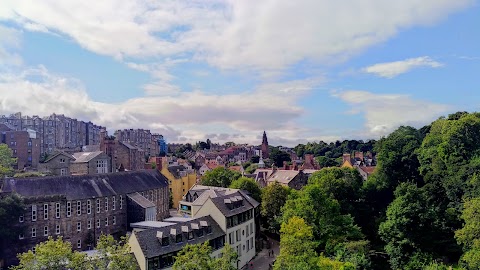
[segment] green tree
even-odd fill
[[[94,261],[95,263],[95,269],[102,270],[115,269],[134,270],[138,269],[138,264],[134,256],[130,253],[130,248],[124,236],[120,241],[115,240],[112,235],[101,235],[97,244],[96,248],[98,252]]]
[[[337,167],[341,165],[341,164],[338,159],[334,158],[330,158],[325,156],[318,156],[320,157],[316,157],[316,159],[319,164],[322,168],[335,167]]]
[[[273,148],[270,154],[269,158],[273,161],[275,166],[278,167],[283,167],[283,162],[286,161],[288,162],[291,161],[290,155],[287,152],[279,150],[278,148]]]
[[[389,254],[391,269],[418,269],[419,265],[428,265],[433,259],[443,257],[448,250],[438,238],[442,230],[437,221],[436,211],[435,206],[430,204],[430,195],[425,189],[419,188],[415,185],[410,183],[404,183],[399,186],[395,192],[395,199],[388,208],[386,221],[380,225],[379,234],[382,239],[387,243],[384,250]]]
[[[252,198],[259,202],[261,202],[261,198],[262,192],[259,185],[258,185],[254,179],[245,177],[239,177],[241,178],[235,180],[231,183],[230,188],[245,190],[249,192]]]
[[[461,259],[462,263],[469,269],[480,269],[480,198],[474,198],[465,202],[463,211],[461,217],[464,221],[464,226],[460,229],[455,232],[455,237],[460,245],[462,244],[465,252]]]
[[[241,177],[241,175],[239,172],[230,170],[222,167],[218,167],[210,171],[207,171],[203,177],[201,179],[201,184],[203,185],[210,186],[225,187],[229,187],[233,181]]]
[[[349,215],[341,214],[340,204],[320,187],[316,185],[307,185],[299,193],[292,193],[282,209],[282,213],[281,222],[287,222],[292,216],[297,216],[303,218],[307,224],[313,228],[314,237],[318,241],[320,250],[326,250],[326,252],[332,254],[336,245],[342,243],[353,240],[359,240],[363,238],[360,228],[354,224],[353,218]]]
[[[248,174],[253,174],[258,168],[258,164],[253,164],[249,165],[246,169],[245,167],[245,173]]]
[[[14,171],[12,165],[16,163],[17,158],[12,158],[12,150],[5,144],[0,144],[0,178],[4,178],[6,176],[12,176]]]
[[[278,219],[281,215],[281,209],[284,205],[287,200],[289,192],[289,188],[283,186],[277,182],[269,185],[262,190],[262,195],[261,214],[264,220],[264,226],[270,231],[275,233],[279,231],[281,225],[278,223]]]
[[[23,199],[15,193],[8,195],[4,195],[0,193],[0,258],[2,258],[4,254],[3,253],[8,245],[14,243],[18,236],[25,228],[21,226],[12,226],[12,224],[17,224],[20,216],[24,211],[24,207],[25,207]]]
[[[274,267],[275,270],[292,269],[309,269],[316,268],[316,256],[315,249],[316,245],[313,238],[312,228],[306,224],[304,220],[301,218],[293,216],[287,222],[282,223],[280,231],[281,235],[280,246],[280,253],[276,260]]]
[[[358,241],[352,241],[339,244],[335,247],[335,258],[340,261],[344,262],[348,262],[355,266],[355,269],[359,269],[366,270],[371,269],[371,263],[369,253],[370,252],[369,241],[365,240]]]
[[[357,170],[348,168],[326,168],[312,174],[308,181],[309,184],[317,185],[321,188],[328,194],[330,194],[340,203],[343,214],[355,214],[359,198],[360,198],[360,190],[363,184],[363,180]]]
[[[250,162],[254,164],[258,163],[260,158],[259,156],[255,155],[254,157],[253,155],[250,159]]]
[[[354,265],[348,262],[344,262],[322,256],[321,255],[318,261],[317,266],[319,270],[354,270],[356,269]]]
[[[234,270],[238,269],[235,266],[238,258],[238,254],[236,252],[229,244],[225,244],[224,248],[223,246],[222,254],[221,258],[213,259],[212,266],[211,270]]]
[[[173,270],[233,270],[237,268],[233,266],[235,262],[236,263],[238,256],[237,254],[230,245],[226,244],[222,251],[222,257],[214,259],[210,256],[212,249],[207,242],[202,243],[204,244],[186,245],[180,250],[175,258],[175,262],[173,266]]]
[[[47,241],[40,243],[35,246],[35,253],[31,250],[25,253],[18,255],[19,261],[19,265],[11,268],[13,270],[38,270],[42,269],[57,270],[65,270],[69,269],[73,270],[94,269],[87,261],[84,253],[73,251],[70,243],[65,241],[60,237],[55,240],[50,236]]]

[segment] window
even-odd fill
[[[56,230],[55,232],[58,236],[60,233],[60,225],[56,225]]]
[[[91,200],[87,200],[87,214],[90,215],[91,213]]]
[[[77,201],[77,215],[81,215],[81,201]]]
[[[105,200],[105,211],[107,212],[109,207],[108,202],[108,197],[106,197]]]
[[[237,251],[238,257],[239,257],[243,256],[241,254],[241,244],[239,244],[236,249],[237,249]]]
[[[90,218],[87,222],[87,229],[90,230],[91,229],[91,225],[92,225],[91,219]]]
[[[119,200],[120,205],[120,209],[122,209],[123,205],[123,197],[124,196],[120,195],[120,202]]]
[[[249,225],[247,225],[246,228],[246,235],[248,238],[249,234]]]
[[[65,159],[64,158],[60,158],[59,162],[61,163],[65,163]]]
[[[253,249],[254,245],[254,241],[253,237],[251,237],[250,242],[250,249]]]
[[[81,240],[78,240],[77,243],[77,248],[80,249],[81,247]]]
[[[19,216],[19,222],[22,223],[24,222],[24,215],[23,214]]]
[[[188,240],[192,240],[194,237],[193,231],[189,231],[188,234]]]
[[[60,203],[56,203],[55,206],[55,216],[57,219],[60,218],[60,209],[61,211],[60,207]]]
[[[237,243],[239,241],[241,241],[241,237],[240,230],[236,230],[235,235],[236,233],[236,239]]]
[[[20,240],[24,239],[24,234],[22,233],[19,234],[19,238]]]
[[[32,228],[31,233],[32,238],[35,238],[36,236],[36,228]]]
[[[97,219],[97,228],[100,228],[100,219]]]
[[[77,232],[81,232],[81,222],[77,222]]]
[[[114,195],[112,198],[112,210],[116,210],[116,198]]]
[[[108,218],[109,217],[105,218],[105,226],[108,226]]]
[[[112,219],[112,224],[115,225],[116,225],[116,218],[114,215]]]
[[[37,219],[37,205],[32,205],[32,221],[36,221]]]
[[[60,174],[61,176],[66,175],[67,175],[67,169],[65,168],[61,168],[60,170]]]
[[[48,226],[44,226],[44,236],[48,236],[49,228]]]
[[[253,223],[250,223],[250,231],[252,235],[254,232]]]
[[[69,217],[71,216],[71,203],[72,202],[68,201],[66,206],[67,210],[66,210],[67,212],[66,214],[68,218]]]
[[[97,199],[96,202],[97,213],[100,213],[100,199]]]
[[[99,174],[103,173],[107,173],[108,171],[107,160],[97,160],[96,163],[97,173]]]
[[[247,249],[247,253],[250,249],[250,241],[251,240],[247,239],[246,243]]]
[[[230,232],[229,235],[229,243],[230,245],[234,244],[235,240],[233,236],[233,232]]]

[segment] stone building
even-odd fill
[[[267,136],[265,130],[262,137],[261,154],[262,154],[261,157],[265,159],[268,159],[269,157],[269,152],[268,141]]]
[[[123,130],[119,130],[115,131],[114,135],[118,140],[122,142],[126,142],[133,146],[134,146],[143,150],[145,157],[145,162],[148,158],[160,155],[159,154],[159,147],[158,142],[159,134],[151,134],[150,130],[138,129],[125,129]]]
[[[193,245],[208,242],[212,249],[211,257],[219,257],[225,244],[225,233],[217,223],[210,215],[182,222],[163,222],[163,224],[151,224],[161,226],[134,230],[129,239],[129,245],[136,258],[141,270],[147,270],[172,269],[177,253],[187,244]]]
[[[0,116],[0,123],[5,123],[11,125],[15,131],[20,131],[30,129],[36,131],[40,140],[40,152],[41,154],[45,153],[50,154],[59,149],[71,153],[78,151],[85,145],[92,145],[99,144],[100,140],[100,131],[106,128],[94,124],[91,122],[82,121],[62,115],[55,114],[45,117],[35,116],[25,116],[20,113],[16,113],[8,116],[4,115]]]
[[[169,181],[169,185],[170,193],[172,196],[173,208],[178,208],[179,202],[192,186],[196,184],[197,179],[197,175],[190,165],[169,164],[166,158],[162,158],[162,165],[160,169],[162,174],[166,176]]]
[[[29,169],[36,169],[38,166],[40,155],[40,141],[37,137],[37,133],[33,130],[23,131],[17,131],[13,129],[10,125],[6,124],[0,124],[0,143],[6,144],[12,151],[12,157],[16,158],[17,162],[13,165],[14,169],[20,170]]]
[[[238,254],[237,269],[242,269],[255,255],[255,245],[256,231],[258,231],[258,221],[257,217],[259,212],[259,203],[249,196],[245,191],[236,189],[194,185],[188,192],[180,203],[179,212],[185,216],[196,218],[207,216],[211,216],[224,232],[226,237],[225,242],[229,243]]]
[[[111,161],[111,171],[113,172],[127,170],[127,171],[140,170],[144,169],[145,159],[145,155],[142,149],[132,146],[130,143],[121,141],[117,138],[109,137],[105,136],[106,132],[102,132],[102,134],[99,149],[108,155]]]
[[[145,211],[151,219],[159,221],[169,216],[168,202],[169,198],[167,179],[155,169],[146,171],[113,173],[97,175],[68,176],[15,179],[3,179],[1,195],[16,193],[24,198],[26,206],[25,211],[20,217],[18,223],[11,225],[23,228],[23,233],[19,234],[17,239],[6,252],[6,265],[16,264],[16,254],[27,251],[39,243],[47,240],[48,236],[61,236],[72,244],[73,250],[90,250],[95,246],[101,234],[109,234],[117,238],[126,234],[129,222],[139,222],[144,220],[128,216],[129,209],[144,209],[144,205],[138,205],[138,201],[126,199],[133,197],[153,205],[154,212],[153,216]]]
[[[62,151],[57,151],[52,154],[48,156],[46,160],[39,164],[38,171],[41,172],[51,173],[52,175],[61,176],[67,175],[71,175],[70,168],[72,162],[76,159],[71,155]]]
[[[72,175],[97,174],[102,174],[112,172],[110,171],[111,165],[111,161],[109,157],[104,152],[100,151],[94,152],[82,152],[74,153],[73,156],[75,159],[70,166],[70,171]]]

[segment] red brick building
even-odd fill
[[[17,159],[17,163],[13,165],[14,169],[20,170],[29,169],[35,169],[38,167],[40,155],[40,141],[38,137],[36,132],[32,130],[24,131],[16,131],[5,124],[0,124],[0,131],[1,133],[0,142],[8,145],[8,146],[12,151],[12,156]]]

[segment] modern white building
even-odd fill
[[[255,235],[256,231],[255,220],[255,214],[258,210],[259,203],[249,196],[246,191],[235,189],[195,185],[188,191],[183,200],[179,202],[179,211],[185,216],[195,218],[210,215],[225,233],[225,242],[229,244],[236,250],[238,255],[237,268],[239,269],[246,265],[255,255]]]

